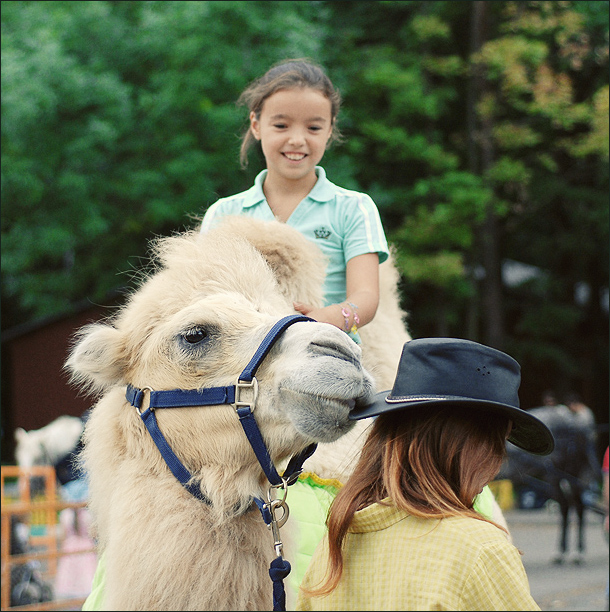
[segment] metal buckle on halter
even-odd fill
[[[154,390],[151,387],[147,386],[146,387],[142,387],[141,392],[142,390],[142,399],[143,401],[144,399],[144,393],[147,389],[151,394]],[[139,416],[142,416],[142,411],[140,411],[140,408],[136,405],[134,406]],[[155,411],[153,407],[149,405],[148,410],[152,412]],[[142,405],[144,402],[142,401]]]
[[[287,522],[289,515],[289,508],[286,503],[286,499],[288,491],[288,482],[282,476],[282,483],[277,485],[270,485],[267,496],[268,502],[264,505],[270,510],[271,521],[267,526],[272,532],[274,540],[274,547],[276,556],[281,558],[283,555],[283,543],[280,536],[280,529]],[[276,498],[272,499],[272,489],[284,489],[284,495],[282,499]],[[281,509],[282,515],[276,519],[276,512]]]
[[[234,405],[236,410],[240,407],[248,406],[253,412],[255,408],[258,396],[258,382],[255,376],[253,377],[251,382],[242,381],[238,379],[235,388],[235,400]],[[251,401],[246,401],[242,399],[242,390],[252,390],[252,397]]]

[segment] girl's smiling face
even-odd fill
[[[332,131],[331,101],[316,89],[305,87],[277,91],[265,100],[259,118],[252,112],[250,116],[251,130],[255,138],[260,141],[268,169],[268,178],[273,180],[277,178],[293,180],[309,179],[315,177],[315,166],[321,161]]]

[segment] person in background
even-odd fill
[[[589,427],[594,431],[596,425],[594,413],[583,401],[581,396],[577,393],[571,393],[566,396],[565,405],[568,407],[576,421],[583,424],[584,426]]]
[[[307,304],[294,302],[295,310],[318,321],[330,323],[345,331],[359,344],[358,328],[373,320],[379,300],[379,265],[389,257],[387,242],[377,207],[367,194],[339,187],[328,180],[324,168],[319,165],[329,144],[339,138],[337,119],[341,101],[340,95],[322,68],[310,60],[297,59],[284,61],[274,66],[244,90],[237,103],[248,106],[249,126],[243,138],[241,149],[241,165],[247,164],[249,150],[256,143],[260,143],[267,167],[259,173],[253,186],[247,191],[220,199],[209,207],[202,220],[201,231],[206,232],[227,215],[244,215],[264,220],[276,219],[293,227],[317,245],[328,259],[324,289],[325,305],[319,309]]]
[[[602,461],[602,500],[604,505],[604,509],[606,514],[604,518],[604,529],[607,536],[608,532],[608,467],[608,448],[606,445],[606,452],[604,453],[604,457]]]
[[[599,474],[600,468],[599,459],[597,453],[597,429],[595,417],[593,411],[584,402],[578,393],[571,393],[566,396],[565,403],[570,411],[576,427],[583,430],[583,437],[586,441],[586,453],[590,471],[589,475],[589,479],[597,487],[599,484]]]
[[[557,406],[558,404],[557,396],[552,389],[548,389],[543,392],[542,397],[542,406]]]
[[[557,429],[571,428],[576,422],[573,414],[569,408],[564,404],[559,402],[557,394],[551,389],[547,389],[541,394],[542,405],[538,407],[532,408],[529,412],[545,423],[551,430],[554,434]]]
[[[543,423],[519,407],[520,364],[504,353],[472,341],[448,338],[422,338],[405,343],[393,388],[377,395],[371,404],[354,409],[350,419],[376,418],[352,475],[333,501],[327,522],[328,534],[316,550],[303,581],[297,601],[297,610],[541,610],[531,596],[519,551],[508,541],[505,529],[473,510],[474,497],[497,475],[506,452],[506,440],[531,453],[547,456],[553,449],[553,436]]]
[[[593,415],[576,394],[571,394],[566,397],[566,404],[558,403],[555,394],[548,390],[543,395],[544,406],[532,409],[530,413],[544,422],[552,432],[555,440],[555,448],[552,454],[545,460],[543,480],[548,484],[551,498],[559,504],[560,513],[558,547],[557,553],[551,560],[552,564],[561,565],[569,561],[579,565],[585,563],[586,553],[586,523],[587,495],[590,490],[598,487],[600,468],[596,450],[596,433]],[[570,527],[576,529],[575,542],[570,542]]]
[[[604,506],[605,513],[604,520],[604,531],[606,536],[606,540],[608,541],[609,529],[609,492],[610,488],[609,481],[609,448],[607,445],[602,462],[602,502]],[[606,600],[607,604],[605,608],[610,609],[610,578],[607,582],[606,593]]]

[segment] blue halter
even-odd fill
[[[305,460],[310,457],[317,448],[317,444],[312,444],[291,458],[282,477],[278,474],[264,442],[253,413],[258,393],[258,382],[255,376],[256,371],[282,333],[294,323],[314,320],[303,315],[289,315],[276,322],[260,344],[254,355],[234,385],[193,390],[178,389],[163,391],[156,391],[149,388],[139,389],[127,384],[126,399],[137,411],[173,475],[196,498],[209,505],[211,501],[201,492],[201,488],[173,451],[160,429],[155,414],[156,409],[183,407],[194,407],[224,404],[233,404],[245,433],[267,478],[272,486],[285,488],[297,480]],[[282,581],[290,571],[290,564],[282,558],[282,546],[279,540],[279,529],[287,518],[288,509],[283,501],[276,505],[271,500],[267,503],[254,496],[254,501],[260,510],[265,522],[274,531],[276,553],[277,557],[273,560],[269,571],[273,582],[274,610],[285,610],[285,597]],[[276,520],[273,513],[277,506],[282,506],[284,514],[280,521]],[[141,412],[146,391],[150,396],[148,408]],[[251,397],[249,401],[243,397],[247,389]]]

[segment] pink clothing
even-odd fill
[[[97,555],[93,552],[84,552],[80,554],[74,554],[64,555],[59,558],[54,590],[56,599],[87,597],[91,591],[92,582],[97,563]],[[61,512],[60,521],[66,535],[60,548],[63,553],[91,550],[95,544],[88,534],[89,521],[88,509],[82,508],[76,512],[70,508]]]

